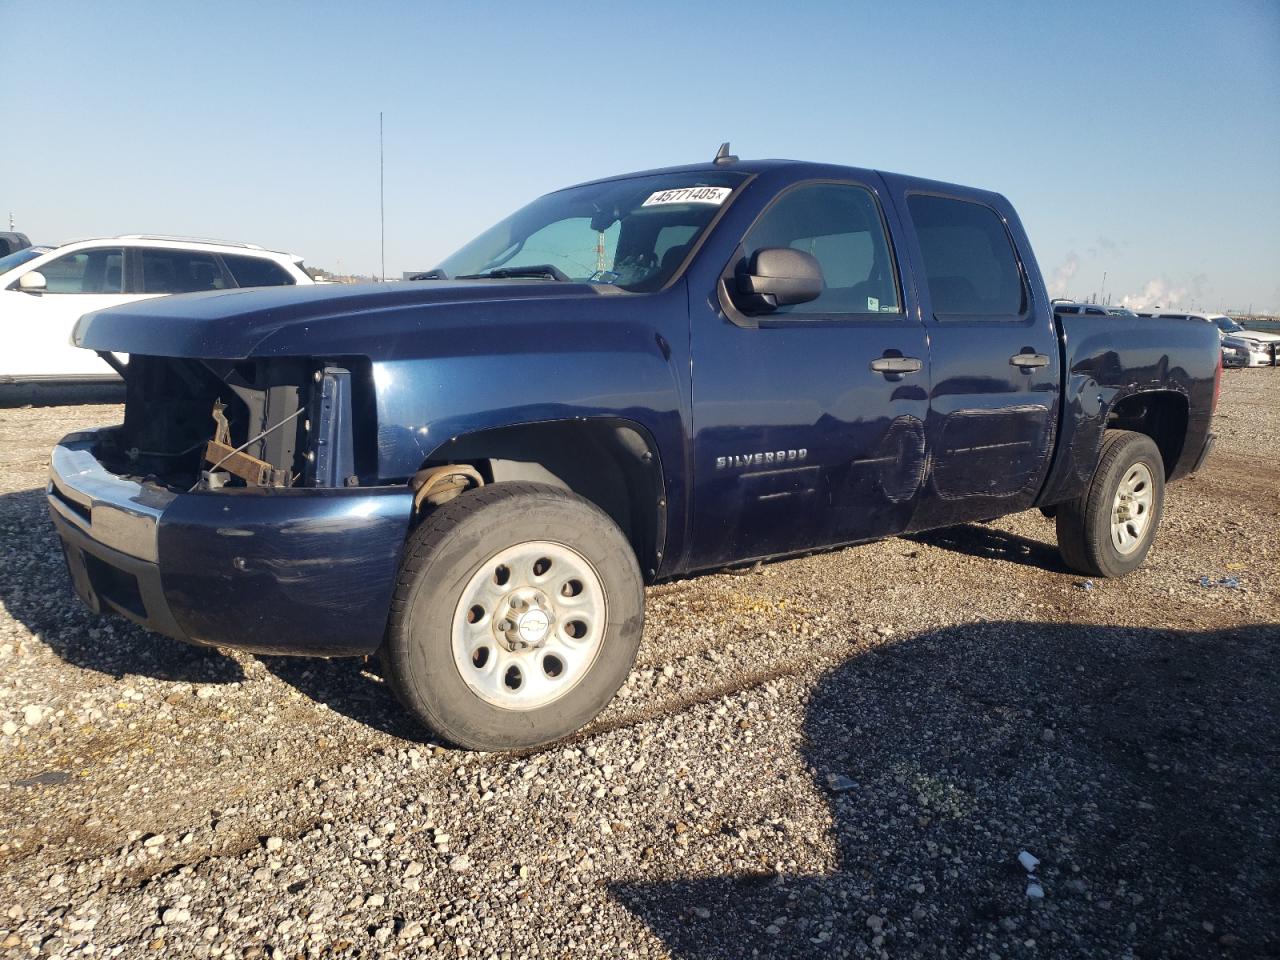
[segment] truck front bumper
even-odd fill
[[[47,498],[77,596],[95,612],[120,614],[154,631],[185,641],[265,653],[331,656],[366,655],[377,649],[384,631],[414,503],[408,487],[268,490],[246,489],[185,494],[111,474],[93,454],[98,431],[68,435],[53,449]]]

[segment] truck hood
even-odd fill
[[[84,314],[73,328],[72,344],[87,349],[156,356],[210,359],[243,359],[255,356],[296,354],[311,336],[339,324],[348,328],[357,318],[362,328],[421,328],[457,314],[451,307],[487,316],[500,305],[523,301],[580,300],[624,294],[615,287],[583,283],[514,280],[448,281],[429,280],[387,284],[344,285],[332,284],[231,290],[160,297]]]

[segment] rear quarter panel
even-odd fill
[[[1069,315],[1058,318],[1063,350],[1063,417],[1054,464],[1037,504],[1045,506],[1071,499],[1083,492],[1097,465],[1109,413],[1122,399],[1145,392],[1170,391],[1185,397],[1188,407],[1187,433],[1180,456],[1168,479],[1176,479],[1190,471],[1209,431],[1212,414],[1214,383],[1220,348],[1216,329],[1203,321],[1106,316]]]

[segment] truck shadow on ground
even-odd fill
[[[706,835],[707,849],[725,850],[725,833],[742,838],[741,861],[753,865],[734,875],[708,878],[644,877],[611,885],[612,895],[638,916],[678,958],[876,956],[881,952],[927,956],[1276,956],[1280,951],[1280,624],[1196,634],[1169,630],[1004,622],[969,625],[928,633],[843,664],[819,680],[808,704],[800,749],[825,801],[802,789],[786,810],[766,768],[735,791],[759,792],[755,823],[727,825]],[[787,856],[798,838],[823,844],[829,842],[831,869],[818,875],[776,875],[769,865]],[[1028,876],[1016,857],[1023,848],[1040,858],[1041,901],[1027,896]],[[775,835],[779,816],[805,826]],[[829,775],[848,777],[844,789],[831,789]],[[700,861],[695,827],[688,861]]]
[[[218,684],[243,680],[244,674],[239,662],[214,649],[189,645],[145,630],[120,617],[98,617],[83,606],[75,596],[56,534],[49,517],[43,488],[0,495],[0,601],[10,615],[28,629],[37,640],[72,665],[118,678],[128,675],[143,675],[166,681],[199,684]]]
[[[324,660],[282,656],[261,656],[261,661],[271,673],[313,701],[370,728],[401,739],[423,743],[434,742],[430,731],[416,721],[399,702],[382,678],[377,659],[340,658]]]
[[[1055,573],[1073,573],[1062,561],[1056,542],[1047,543],[981,524],[968,524],[906,536],[904,539],[980,558],[1002,560],[1040,568]]]

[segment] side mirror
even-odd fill
[[[33,270],[24,274],[19,278],[18,287],[22,292],[33,293],[41,293],[46,291],[47,287],[46,279],[42,273],[38,271]]]
[[[751,258],[745,273],[739,273],[736,278],[737,296],[735,300],[745,312],[769,313],[780,307],[808,302],[817,298],[823,291],[823,279],[820,265],[816,258],[807,252],[785,247],[769,247],[758,250]]]

